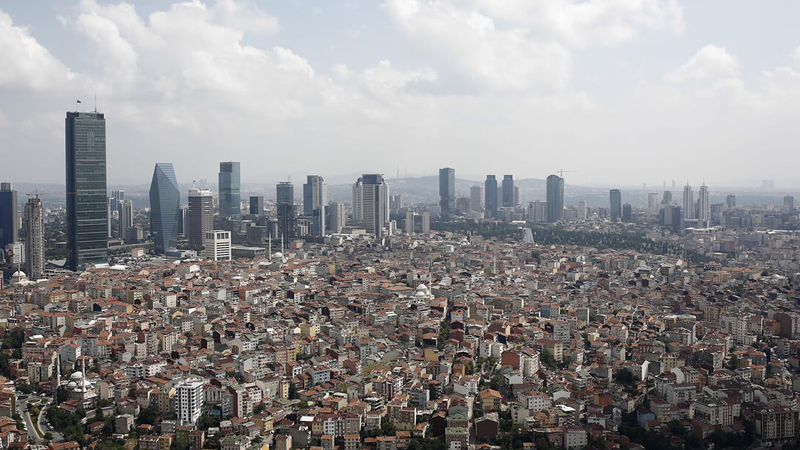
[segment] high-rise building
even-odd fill
[[[4,182],[0,184],[0,254],[4,254],[6,246],[17,242],[18,238],[18,221],[17,216],[18,212],[17,195],[17,191],[13,190],[11,182]]]
[[[118,202],[125,199],[125,190],[113,190],[110,199],[110,207],[112,211],[118,211]]]
[[[240,162],[228,161],[230,162],[220,162],[219,183],[219,206],[220,218],[224,220],[226,219],[237,220],[241,219],[241,204],[240,181]]]
[[[120,200],[118,203],[118,237],[124,240],[127,229],[133,227],[133,215],[132,200]]]
[[[294,190],[292,182],[281,182],[277,184],[276,193],[276,204],[278,223],[278,231],[283,243],[284,247],[288,247],[288,244],[295,238],[296,219],[296,215],[294,203]]]
[[[180,192],[172,163],[156,163],[149,193],[151,209],[150,218],[150,230],[154,244],[154,250],[156,254],[165,254],[176,249],[181,211],[180,206]]]
[[[546,185],[547,209],[547,223],[554,223],[563,219],[564,199],[564,179],[554,174],[547,176]]]
[[[620,190],[616,189],[612,189],[609,193],[610,203],[610,217],[611,221],[616,221],[620,220],[622,213],[622,209],[621,194]]]
[[[726,196],[726,205],[728,209],[731,209],[736,207],[736,196],[731,194]]]
[[[514,207],[514,184],[513,175],[504,175],[502,182],[502,207]]]
[[[451,220],[453,215],[455,214],[455,202],[456,198],[455,193],[455,169],[451,168],[441,168],[439,171],[439,189],[441,213],[442,220]]]
[[[659,198],[658,200],[659,194],[657,193],[649,193],[648,196],[648,209],[651,211],[657,211],[659,202]]]
[[[401,194],[395,195],[390,195],[389,200],[390,215],[393,214],[399,214],[402,209],[404,209],[404,200]]]
[[[334,234],[341,233],[341,232],[345,225],[346,220],[346,216],[344,203],[340,202],[331,202],[328,207],[329,215],[330,217],[328,221],[329,231]]]
[[[498,204],[498,187],[495,175],[487,175],[485,182],[484,196],[485,198],[484,202],[485,206],[485,216],[489,218],[494,218],[497,216]]]
[[[307,183],[303,185],[303,215],[312,218],[312,226],[310,231],[310,235],[319,237],[325,235],[326,227],[325,221],[327,217],[326,210],[328,202],[327,195],[327,184],[321,176],[315,175],[307,175]]]
[[[520,187],[517,185],[514,186],[513,195],[513,206],[517,206],[520,205]]]
[[[188,237],[188,213],[189,209],[188,205],[181,205],[179,208],[179,221],[178,228],[179,234],[185,237]]]
[[[632,221],[632,207],[629,203],[625,203],[622,207],[622,221],[626,223],[631,223]]]
[[[578,203],[577,211],[578,219],[581,220],[586,220],[588,215],[586,200],[580,200]]]
[[[232,253],[231,244],[231,232],[222,230],[213,230],[205,233],[203,257],[214,261],[225,260],[231,260]]]
[[[203,387],[204,383],[201,378],[190,378],[182,381],[175,386],[176,391],[175,406],[174,412],[181,425],[194,425],[201,415],[203,410],[204,402],[204,392]]]
[[[203,248],[206,233],[213,230],[213,194],[209,189],[195,188],[190,188],[188,198],[188,204],[187,223],[188,239],[190,247],[197,250]]]
[[[265,210],[264,205],[264,196],[250,196],[249,201],[249,215],[263,215]]]
[[[25,253],[26,271],[27,275],[30,280],[37,280],[44,277],[45,255],[44,226],[44,214],[41,199],[37,196],[29,199],[25,205],[23,218],[25,234]]]
[[[703,222],[705,226],[709,226],[711,222],[711,206],[710,193],[708,187],[703,183],[700,188],[699,192],[698,201],[698,219]]]
[[[485,200],[484,195],[484,186],[472,186],[470,190],[470,210],[474,212],[484,212],[484,204]]]
[[[68,267],[73,271],[86,264],[108,263],[108,209],[109,211],[106,171],[106,131],[104,114],[93,112],[68,112],[65,119],[66,155],[66,182]]]
[[[783,209],[790,212],[794,210],[794,197],[791,195],[785,195],[783,199]]]
[[[368,233],[380,237],[386,234],[386,231],[389,220],[389,210],[388,206],[389,192],[389,186],[385,181],[382,174],[364,174],[356,183],[353,189],[354,219],[356,215],[355,210],[360,211],[360,222],[364,227]]]
[[[683,215],[684,219],[695,219],[695,209],[693,192],[691,186],[687,183],[684,188],[683,193]]]

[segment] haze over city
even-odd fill
[[[540,178],[564,168],[568,184],[658,186],[665,182],[756,187],[766,178],[785,188],[798,186],[793,171],[800,161],[794,145],[798,138],[796,105],[800,99],[800,38],[792,21],[800,12],[798,2],[726,2],[724,12],[714,3],[646,0],[625,2],[519,1],[287,1],[125,2],[48,0],[34,2],[0,1],[0,86],[0,178],[11,181],[64,183],[64,111],[97,109],[107,117],[109,184],[147,184],[155,162],[173,161],[180,181],[215,178],[218,160],[242,161],[242,182],[266,182],[318,172],[332,180],[369,172],[415,176],[434,175],[438,167],[457,166],[460,178],[482,180],[486,173],[513,173],[518,179]]]

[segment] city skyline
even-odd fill
[[[517,3],[500,7],[487,2],[463,3],[390,0],[383,3],[272,4],[262,7],[232,0],[176,4],[152,0],[130,5],[112,2],[43,0],[34,6],[27,2],[0,2],[1,57],[20,60],[0,80],[0,89],[8,100],[0,112],[0,137],[6,142],[0,179],[38,182],[62,179],[58,125],[65,108],[97,109],[116,119],[109,126],[109,179],[113,185],[142,182],[165,151],[186,165],[175,169],[198,178],[215,179],[216,168],[204,157],[225,150],[227,158],[245,162],[241,178],[274,180],[325,171],[328,180],[360,173],[428,175],[460,155],[491,152],[493,158],[466,158],[457,170],[469,178],[507,171],[510,161],[531,162],[514,179],[537,178],[564,168],[573,184],[654,185],[680,175],[718,186],[753,186],[763,179],[774,179],[778,186],[798,187],[790,168],[800,162],[790,143],[797,139],[793,101],[800,93],[796,86],[800,37],[781,33],[800,6],[787,2],[769,11],[744,1],[726,4],[735,21],[718,22],[712,5],[654,0],[616,5],[601,1],[595,11],[567,0],[544,7]],[[668,156],[659,165],[640,171],[640,154],[650,152]],[[301,30],[317,28],[331,40],[305,39]],[[15,154],[24,154],[40,163],[34,172]],[[288,152],[304,155],[274,163],[275,158]],[[181,55],[208,54],[208,64]],[[167,23],[185,23],[181,32],[170,32]],[[534,159],[527,148],[548,148]],[[567,18],[550,23],[537,17]],[[408,161],[426,160],[425,168]],[[747,166],[725,162],[748,160]],[[582,11],[585,23],[573,20]],[[563,128],[581,131],[566,135]]]

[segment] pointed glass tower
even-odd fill
[[[151,209],[150,221],[151,233],[154,243],[154,251],[158,254],[164,254],[176,248],[180,207],[180,194],[172,163],[158,163],[155,167],[149,194]]]

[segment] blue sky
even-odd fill
[[[165,1],[40,0],[35,2],[0,0],[0,107],[0,180],[45,182],[64,180],[63,117],[78,98],[90,110],[95,92],[107,118],[109,183],[147,184],[155,162],[174,162],[179,181],[215,177],[219,160],[242,160],[242,182],[264,182],[316,173],[336,181],[365,171],[428,176],[444,166],[456,167],[458,177],[480,179],[487,173],[543,178],[560,169],[570,170],[567,184],[659,185],[664,181],[754,186],[773,178],[779,186],[798,187],[796,179],[800,81],[800,32],[793,22],[800,12],[800,3],[791,1],[559,0],[393,0],[304,1],[195,0],[181,3]]]

